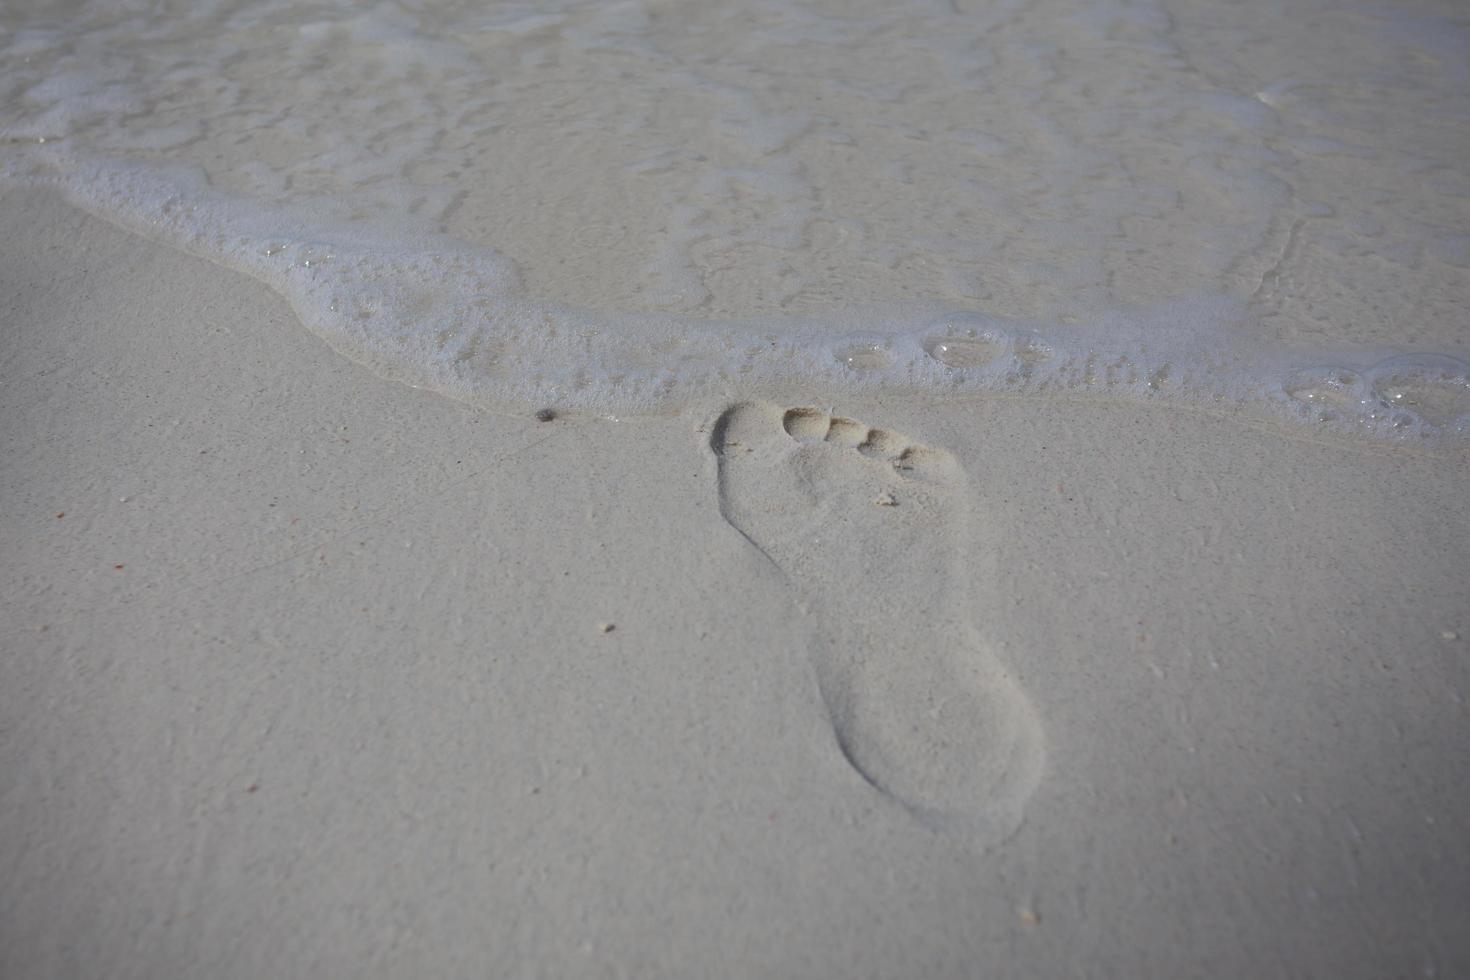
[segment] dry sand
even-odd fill
[[[33,191],[0,197],[0,555],[0,977],[563,976],[1455,976],[1470,973],[1470,732],[1463,700],[1470,682],[1470,451],[1370,443],[1171,406],[1037,398],[829,401],[826,392],[740,392],[663,417],[623,419],[491,415],[380,379],[322,346],[259,284],[135,238]]]

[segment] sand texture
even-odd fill
[[[1470,973],[1470,723],[1470,454],[1463,440],[1411,447],[1169,405],[1042,396],[838,399],[823,390],[738,390],[658,416],[497,415],[380,378],[322,345],[259,283],[127,234],[37,191],[0,199],[0,977],[546,976],[550,977],[1461,976]]]

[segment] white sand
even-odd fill
[[[1464,705],[1470,662],[1470,454],[1462,443],[1416,450],[1164,407],[1037,398],[841,403],[836,411],[894,434],[866,440],[878,455],[934,447],[910,474],[838,445],[792,441],[782,411],[824,399],[821,392],[740,392],[667,418],[538,420],[487,414],[379,379],[323,347],[260,285],[137,239],[30,191],[0,197],[0,554],[4,554],[0,636],[0,976],[1187,976],[1455,976],[1470,973],[1470,732]],[[828,421],[793,416],[797,436],[822,438]]]

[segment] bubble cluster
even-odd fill
[[[1412,354],[1387,358],[1360,370],[1328,366],[1295,370],[1282,386],[1282,393],[1297,405],[1299,414],[1310,421],[1362,428],[1379,433],[1429,435],[1465,434],[1470,431],[1470,364],[1448,355]]]

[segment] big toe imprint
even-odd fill
[[[984,846],[1006,836],[1019,824],[1024,806],[1039,779],[1044,757],[1040,730],[1029,701],[968,624],[964,613],[972,594],[962,558],[969,544],[970,500],[963,471],[950,454],[897,433],[807,407],[786,408],[751,401],[724,412],[710,441],[718,461],[720,506],[725,518],[778,567],[814,626],[809,651],[842,755],[869,784],[933,825],[960,831]]]

